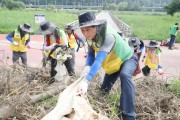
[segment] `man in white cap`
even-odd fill
[[[43,35],[44,35],[44,41],[43,48],[41,48],[45,51],[46,55],[50,57],[51,65],[51,74],[50,72],[51,79],[48,83],[50,84],[54,82],[55,80],[55,78],[54,78],[57,73],[57,70],[56,72],[55,68],[57,64],[57,60],[56,56],[57,57],[54,52],[52,54],[50,53],[51,51],[55,46],[56,45],[61,45],[68,46],[68,43],[66,35],[64,31],[60,29],[57,28],[55,24],[49,21],[45,21],[40,24],[39,33]],[[51,54],[50,56],[48,55]]]
[[[88,53],[85,67],[82,73],[84,77],[78,89],[77,94],[83,95],[87,92],[88,86],[91,81],[101,67],[104,69],[105,73],[104,79],[101,88],[105,93],[109,94],[111,89],[113,85],[120,76],[121,82],[121,92],[119,93],[121,97],[119,102],[122,113],[123,120],[135,120],[136,117],[134,104],[135,98],[135,90],[134,85],[132,80],[132,76],[136,68],[138,63],[138,59],[131,48],[128,44],[128,43],[124,41],[120,35],[108,25],[106,20],[97,20],[95,16],[92,12],[87,12],[80,15],[79,16],[79,26],[83,34],[87,40],[88,46]]]
[[[18,29],[15,30],[6,36],[6,39],[11,42],[10,47],[13,52],[13,58],[12,56],[13,63],[20,62],[18,61],[20,57],[22,61],[22,63],[26,65],[27,63],[27,56],[26,51],[27,53],[27,48],[30,48],[29,44],[30,40],[30,33],[34,32],[33,31],[31,28],[31,26],[27,23],[22,24],[24,25],[20,25],[19,24]]]

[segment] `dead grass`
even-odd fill
[[[52,85],[48,85],[46,82],[49,78],[49,69],[39,68],[32,68],[27,66],[13,65],[10,66],[6,65],[2,65],[0,68],[0,119],[2,114],[4,119],[23,120],[39,120],[50,111],[51,111],[56,104],[50,104],[57,101],[58,97],[57,95],[49,95],[52,97],[49,105],[47,102],[49,101],[33,103],[31,100],[34,96],[39,95],[48,91],[52,89],[59,89],[59,87],[64,88],[69,84],[76,80],[79,77],[71,78],[67,77],[67,82],[61,82],[53,83]],[[135,102],[137,116],[137,120],[180,120],[180,100],[173,95],[171,91],[171,86],[164,81],[151,78],[147,80],[143,78],[135,83],[136,89],[136,104]],[[121,111],[118,109],[117,105],[119,101],[120,91],[120,80],[114,85],[110,95],[104,94],[100,89],[101,81],[102,77],[99,75],[97,75],[90,84],[88,92],[88,97],[93,109],[97,112],[107,116],[112,120],[122,120],[117,116],[120,116]]]

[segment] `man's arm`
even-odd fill
[[[110,34],[106,36],[104,41],[102,45],[99,50],[99,52],[98,52],[94,62],[92,65],[88,74],[86,77],[86,78],[88,81],[92,80],[92,79],[96,74],[101,67],[103,62],[110,51],[112,50],[115,43],[115,39],[114,35]]]
[[[6,36],[6,39],[11,42],[13,43],[14,42],[13,37],[15,33],[14,31],[12,32]]]
[[[64,31],[62,30],[60,30],[60,36],[62,39],[64,43],[64,45],[68,46],[68,42],[67,37]]]

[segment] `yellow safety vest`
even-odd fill
[[[64,41],[62,39],[62,32],[64,31],[60,30],[59,29],[60,42],[61,45],[64,45]],[[56,59],[56,57],[55,50],[51,55],[52,58]],[[52,40],[50,36],[50,45],[52,45],[52,44],[57,42],[53,40]],[[51,50],[45,50],[46,57],[47,56],[48,56]],[[46,36],[45,35],[45,37],[46,37]]]
[[[104,61],[102,65],[102,67],[107,75],[108,73],[109,75],[114,73],[120,70],[121,66],[124,61],[128,59],[132,56],[133,52],[131,48],[121,37],[118,33],[109,27],[107,27],[106,31],[106,35],[109,34],[113,34],[115,36],[116,40],[116,42],[113,49],[107,56]],[[98,43],[93,44],[93,43],[92,44],[92,48],[93,48],[96,54],[99,50],[99,48],[94,44],[100,44]],[[100,34],[98,41],[98,42],[102,43],[103,39],[103,38]],[[92,42],[94,42],[92,40],[88,40],[88,42]],[[124,51],[125,50],[127,51]]]
[[[151,51],[149,50],[147,50],[147,56],[145,62],[145,66],[147,66],[152,69],[156,69],[158,65],[158,59],[157,48],[155,52],[156,53],[151,53]]]
[[[76,40],[74,35],[73,34],[69,35],[71,36],[67,35],[68,41],[68,43],[71,49],[75,48],[76,44]]]
[[[26,43],[26,42],[29,38],[30,37],[29,34],[25,34],[22,38],[21,40],[20,32],[16,29],[14,35],[13,40],[19,44],[19,46],[15,46],[12,42],[10,45],[10,49],[13,51],[18,52],[26,52],[27,50],[25,43]]]

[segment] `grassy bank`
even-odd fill
[[[180,17],[180,13],[176,13],[173,17],[169,15],[168,15],[164,12],[131,12],[127,11],[129,12],[113,12],[116,16],[126,23],[131,26],[132,30],[134,36],[137,36],[143,39],[147,39],[162,40],[166,40],[169,36],[169,30],[172,25],[176,22],[179,22]],[[177,37],[176,41],[179,42],[180,42],[180,33]]]
[[[53,22],[59,27],[64,29],[65,25],[68,23],[73,21],[77,19],[77,14],[74,14],[74,12],[70,12],[62,10],[59,10],[55,12],[51,11],[47,11],[42,9],[28,9],[21,11],[15,11],[17,10],[10,11],[6,9],[0,9],[0,34],[4,33],[6,34],[14,30],[19,24],[23,24],[25,22],[30,23],[33,29],[35,29],[35,31],[36,33],[39,26],[39,25],[35,23],[34,15],[37,14],[43,14],[45,15],[45,19]]]
[[[166,40],[169,36],[169,29],[175,22],[179,22],[180,17],[180,13],[176,13],[173,17],[168,15],[164,12],[134,12],[128,11],[124,12],[114,12],[112,13],[129,25],[130,25],[134,36],[136,36],[142,39],[164,40]],[[78,19],[78,14],[83,12],[84,11],[72,10],[64,10],[48,11],[44,9],[26,9],[22,11],[10,11],[6,9],[0,9],[0,34],[4,33],[6,34],[17,28],[18,25],[23,23],[26,22],[30,23],[36,34],[39,26],[39,25],[35,23],[34,16],[36,14],[44,14],[47,21],[48,20],[54,22],[59,27],[63,29],[67,23],[73,22],[73,21]],[[176,37],[176,42],[180,42],[180,34]]]

